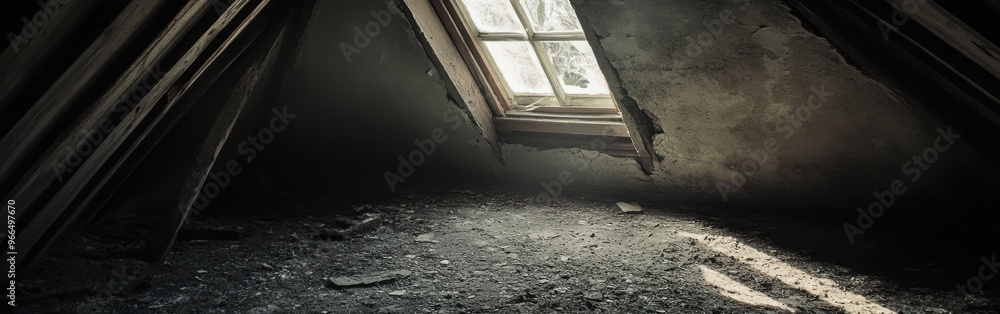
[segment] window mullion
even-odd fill
[[[518,0],[510,0],[517,14],[519,19],[526,31],[530,42],[538,58],[554,92],[561,106],[567,106],[567,96],[559,80],[557,72],[548,55],[548,52],[543,43],[539,41],[535,41],[535,31],[531,25],[525,10]]]
[[[548,56],[548,51],[542,42],[536,41],[530,41],[541,62],[544,71],[562,107],[567,105],[567,96],[559,80],[557,72],[551,60]]]

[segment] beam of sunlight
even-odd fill
[[[850,313],[894,313],[893,311],[869,300],[860,295],[842,290],[833,280],[816,278],[788,264],[744,244],[733,238],[721,236],[713,236],[683,232],[677,232],[681,236],[691,238],[696,240],[717,252],[730,256],[747,264],[757,271],[777,279],[789,286],[803,290],[818,297],[828,303],[841,308]]]
[[[753,305],[775,307],[790,312],[796,312],[786,305],[760,292],[754,290],[734,280],[723,274],[709,268],[703,265],[699,265],[703,277],[706,282],[719,289],[720,294],[740,302]]]

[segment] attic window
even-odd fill
[[[639,110],[630,105],[623,112],[616,94],[616,79],[609,78],[603,70],[611,65],[599,63],[601,51],[595,52],[590,38],[569,0],[404,0],[438,64],[451,79],[455,89],[487,136],[503,142],[540,147],[581,147],[598,150],[612,155],[637,157],[645,169],[652,169],[646,127],[639,128],[630,114]]]
[[[509,1],[487,0],[454,0],[460,12],[465,18],[465,29],[475,41],[482,58],[497,78],[498,84],[506,98],[504,111],[595,112],[617,113],[603,74],[599,67],[574,10],[567,0],[519,0]],[[600,108],[607,110],[591,110]]]

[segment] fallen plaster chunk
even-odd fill
[[[604,297],[602,293],[594,291],[588,291],[583,294],[584,299],[592,301],[596,301],[601,302],[599,301],[604,301]]]
[[[618,202],[617,205],[621,210],[624,213],[639,213],[643,212],[643,208],[642,208],[638,205],[634,203],[632,203]]]
[[[416,242],[429,243],[437,243],[440,241],[434,240],[435,236],[433,233],[424,233],[426,234],[421,234],[417,236],[415,240]]]
[[[378,284],[386,283],[405,278],[410,276],[413,274],[408,270],[395,270],[393,271],[386,271],[359,275],[334,277],[327,280],[327,287],[332,288],[345,288],[370,286]]]

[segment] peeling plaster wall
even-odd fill
[[[563,190],[600,189],[634,192],[648,197],[761,208],[794,208],[846,214],[873,201],[872,191],[888,190],[892,180],[903,179],[911,191],[900,201],[915,204],[928,200],[951,200],[998,188],[982,174],[999,174],[996,164],[977,152],[974,145],[960,140],[914,183],[901,168],[912,157],[933,146],[938,130],[949,126],[924,112],[921,104],[905,100],[852,66],[825,40],[807,31],[779,1],[745,1],[573,0],[586,27],[593,28],[625,90],[663,131],[655,137],[656,153],[662,158],[651,175],[645,175],[635,161],[580,149],[541,150],[517,145],[501,145],[505,164],[499,167],[478,131],[467,120],[448,132],[449,139],[414,176],[450,178],[462,173],[493,179],[508,177],[529,178],[540,193],[565,170],[571,173],[573,182]],[[384,171],[396,168],[396,156],[413,151],[413,140],[426,138],[433,129],[449,125],[440,117],[456,107],[450,102],[446,87],[402,14],[392,8],[392,23],[347,64],[340,43],[354,41],[355,29],[373,20],[370,13],[388,7],[385,1],[320,2],[309,31],[301,63],[319,87],[321,106],[302,109],[308,113],[295,132],[309,139],[294,141],[287,147],[296,158],[285,157],[282,164],[308,158],[298,172],[329,175],[348,168],[371,179],[372,188],[385,189]],[[322,161],[352,157],[361,165],[346,166]],[[969,174],[984,178],[970,181],[958,179]]]
[[[998,185],[985,179],[975,183],[957,180],[956,176],[980,177],[983,172],[997,174],[996,166],[960,140],[914,183],[902,169],[904,163],[933,145],[939,129],[949,126],[922,112],[920,104],[907,104],[880,83],[849,65],[828,42],[806,30],[784,5],[776,1],[573,1],[585,25],[594,29],[625,90],[664,131],[655,138],[656,153],[664,158],[650,177],[643,176],[633,161],[598,157],[590,172],[579,173],[579,180],[595,185],[631,189],[653,197],[760,207],[801,208],[850,212],[873,201],[872,191],[886,190],[894,179],[902,179],[911,189],[911,205],[929,198],[948,198],[957,193],[985,197],[967,189]],[[566,166],[559,161],[566,156],[585,157],[573,152],[536,152],[526,149],[506,147],[512,168],[555,169]]]

